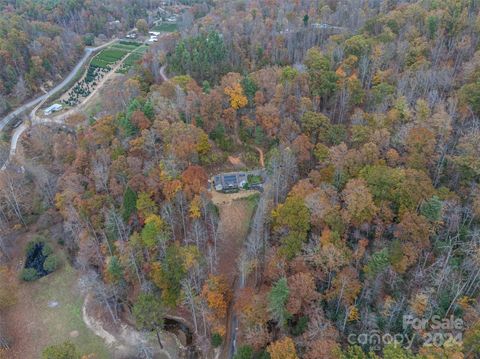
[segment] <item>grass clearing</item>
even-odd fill
[[[111,356],[102,339],[89,330],[83,321],[82,314],[83,297],[78,286],[78,274],[72,266],[68,263],[62,250],[56,247],[55,253],[62,259],[61,267],[56,271],[34,282],[28,283],[19,280],[18,289],[18,303],[9,310],[7,318],[11,323],[15,339],[11,358],[39,358],[42,351],[45,346],[70,340],[76,345],[81,353],[95,353],[98,359],[107,359]],[[59,303],[55,307],[52,303]]]
[[[167,32],[174,32],[178,30],[178,25],[175,23],[159,23],[161,24],[157,24],[154,28],[153,26],[152,31]]]
[[[132,51],[139,47],[140,46],[135,44],[133,45],[129,45],[117,43],[115,43],[109,48],[113,49],[117,49],[125,51]]]
[[[117,49],[113,47],[110,47],[100,52],[97,56],[97,58],[104,61],[113,63],[123,58],[128,52],[128,51],[121,49]]]
[[[105,68],[109,69],[114,64],[127,56],[123,65],[117,72],[122,73],[126,73],[131,66],[142,57],[144,52],[146,51],[148,47],[142,44],[137,42],[120,41],[115,43],[106,49],[103,50],[92,59],[90,65],[94,67]]]
[[[124,45],[133,46],[138,47],[142,45],[144,43],[140,42],[130,41],[125,40],[121,40],[117,42],[119,43],[117,44]]]
[[[69,339],[76,344],[80,352],[85,353],[94,353],[100,358],[109,358],[109,354],[102,339],[98,337],[87,328],[82,318],[82,312],[83,298],[74,287],[78,281],[77,275],[74,269],[68,264],[64,263],[62,268],[56,273],[53,273],[50,278],[47,276],[38,290],[35,301],[39,308],[44,308],[40,313],[43,323],[47,323],[49,338],[54,342],[60,342]],[[56,308],[49,308],[47,304],[52,301],[58,301],[60,305]],[[70,338],[70,333],[76,331],[80,334],[75,338]]]
[[[111,65],[117,62],[123,58],[136,47],[132,49],[124,48],[118,48],[115,46],[124,46],[122,45],[115,45],[115,44],[103,50],[93,58],[90,64],[91,66],[103,68],[107,68]]]

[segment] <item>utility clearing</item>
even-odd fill
[[[219,226],[220,240],[218,244],[219,274],[226,276],[232,288],[238,272],[237,260],[241,252],[246,238],[248,234],[250,221],[253,214],[258,196],[258,192],[254,191],[243,191],[232,194],[223,194],[214,191],[213,198],[213,202],[219,207],[220,222]]]

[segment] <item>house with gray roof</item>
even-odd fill
[[[247,173],[243,172],[231,172],[227,173],[223,173],[213,176],[213,186],[216,191],[221,192],[229,193],[230,192],[236,192],[245,187],[247,183]]]

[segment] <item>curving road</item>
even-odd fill
[[[21,125],[13,130],[10,143],[10,150],[7,159],[0,168],[0,171],[5,170],[8,165],[10,160],[15,154],[18,141],[25,130],[34,125],[51,123],[64,124],[64,120],[73,113],[78,111],[78,108],[73,108],[57,116],[50,118],[41,118],[36,115],[37,111],[49,97],[52,94],[48,93],[43,96],[41,96],[39,101],[32,110],[29,115],[31,121],[31,125],[22,121]],[[167,81],[169,80],[165,73],[166,65],[163,65],[160,70],[160,74],[163,81]],[[82,104],[83,104],[101,87],[101,83],[100,86],[86,98]],[[122,65],[123,61],[118,64],[116,68],[111,71],[111,73],[115,73],[115,69],[119,68]],[[99,49],[102,47],[109,45],[105,44],[100,47],[91,50],[94,51]],[[108,76],[101,81],[104,82],[108,77]]]
[[[0,131],[2,131],[6,125],[8,125],[13,119],[41,102],[60,90],[68,84],[75,76],[79,70],[86,62],[89,58],[91,54],[103,48],[108,46],[118,39],[114,39],[109,42],[102,45],[94,48],[90,47],[85,48],[84,55],[68,75],[67,77],[63,79],[61,83],[57,84],[56,86],[46,93],[24,104],[18,108],[14,111],[10,113],[0,121]]]
[[[36,119],[35,113],[43,104],[48,98],[62,89],[75,77],[80,69],[89,59],[92,54],[114,43],[117,39],[116,38],[98,47],[87,47],[83,56],[63,81],[49,91],[42,95],[24,104],[9,114],[0,121],[0,132],[17,116],[30,109],[33,107],[32,112],[28,115],[32,120]],[[24,123],[20,123],[22,124],[13,131],[11,141],[9,154],[6,160],[0,168],[0,170],[3,170],[8,166],[9,160],[15,153],[18,140],[21,135],[28,127],[28,125]]]

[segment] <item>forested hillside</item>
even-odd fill
[[[148,9],[152,8],[155,1],[67,1],[33,0],[17,1],[1,0],[0,8],[0,114],[5,112],[41,91],[41,87],[48,87],[47,81],[58,82],[73,66],[82,54],[85,45],[93,45],[94,37],[101,35],[106,39],[119,31],[132,29],[137,19],[146,17]],[[114,23],[118,19],[118,24]]]
[[[111,90],[107,109],[122,109],[101,118],[85,120],[75,135],[61,131],[54,135],[31,131],[24,145],[25,156],[36,159],[23,174],[13,170],[0,173],[0,218],[6,228],[25,226],[45,208],[53,208],[61,215],[64,232],[63,245],[78,270],[101,280],[91,291],[114,323],[129,319],[140,329],[158,333],[166,313],[182,318],[192,326],[195,346],[202,358],[343,359],[479,358],[480,352],[480,56],[480,2],[472,0],[351,1],[347,0],[269,1],[218,1],[204,18],[194,19],[171,47],[151,49],[119,88]],[[254,207],[240,253],[232,245],[229,266],[223,265],[223,214],[230,209],[209,181],[217,173],[231,171],[238,162],[248,169],[259,169],[264,153],[266,165],[263,187],[245,200]],[[82,23],[73,14],[65,19],[76,33],[102,31],[98,20]],[[0,41],[0,50],[24,37],[26,50],[33,39],[9,26],[9,36]],[[434,318],[457,320],[440,328],[431,327]],[[11,94],[18,81],[4,82],[4,95]],[[35,67],[19,65],[12,72],[29,74]],[[169,80],[159,79],[160,62],[166,65]],[[26,195],[20,188],[30,188],[35,195]],[[424,326],[412,324],[415,319],[427,321]],[[42,20],[35,14],[29,26]]]

